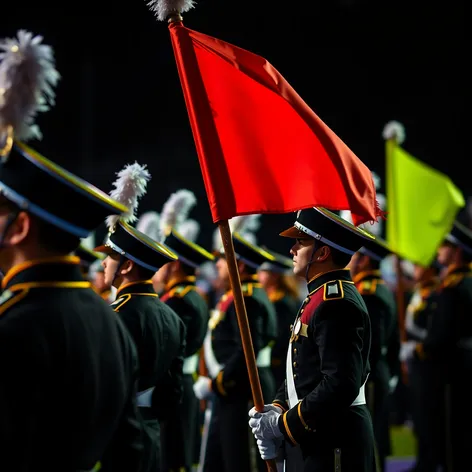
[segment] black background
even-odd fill
[[[472,193],[472,184],[468,169],[471,156],[468,148],[470,120],[465,104],[470,102],[470,77],[467,71],[471,56],[466,27],[465,5],[461,2],[336,0],[298,2],[242,0],[200,0],[194,9],[183,16],[186,26],[235,44],[265,57],[274,65],[313,109],[371,169],[384,177],[384,143],[381,135],[384,124],[391,119],[401,121],[406,127],[407,137],[404,146],[411,154],[450,175],[466,196]],[[130,162],[147,163],[152,176],[147,196],[142,200],[140,211],[160,210],[170,193],[181,188],[192,189],[200,201],[191,215],[201,223],[200,244],[210,247],[213,228],[166,24],[155,19],[143,0],[114,2],[107,1],[47,2],[2,2],[0,13],[0,36],[13,36],[20,27],[44,35],[45,43],[53,46],[62,79],[57,89],[57,106],[38,120],[44,135],[42,142],[32,143],[40,152],[108,192],[116,172]],[[293,215],[262,216],[263,229],[258,232],[258,241],[282,252],[290,246],[275,234],[293,219]],[[298,178],[287,155],[287,178]]]

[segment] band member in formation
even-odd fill
[[[349,265],[352,278],[367,307],[371,322],[371,346],[369,359],[371,370],[366,386],[366,400],[372,417],[377,449],[379,468],[382,472],[386,470],[386,458],[391,453],[389,423],[389,396],[391,379],[398,378],[399,372],[399,352],[397,348],[392,356],[396,361],[397,368],[392,373],[387,360],[387,355],[390,346],[399,346],[399,341],[397,325],[396,300],[393,293],[385,284],[380,271],[380,262],[391,253],[385,242],[378,235],[375,240],[369,241],[358,251],[354,254]],[[392,338],[396,336],[396,342],[392,342]]]
[[[444,432],[444,389],[443,383],[444,373],[433,359],[415,354],[417,344],[423,342],[426,338],[437,306],[436,297],[440,282],[439,279],[440,265],[435,261],[429,266],[415,265],[414,275],[415,285],[414,290],[406,311],[405,322],[405,329],[408,340],[402,344],[400,359],[407,363],[408,384],[412,417],[417,444],[417,452],[415,465],[413,471],[418,472],[436,472],[439,466],[444,464],[445,437]]]
[[[141,471],[157,472],[161,470],[160,422],[174,421],[173,413],[179,409],[182,396],[182,373],[185,344],[185,326],[173,310],[159,300],[153,288],[151,279],[157,270],[168,262],[177,260],[177,256],[166,247],[148,237],[129,224],[135,221],[138,199],[143,196],[150,176],[146,168],[136,163],[126,166],[119,174],[111,194],[119,201],[133,202],[133,206],[123,218],[117,218],[112,216],[107,218],[109,233],[106,243],[94,250],[108,255],[103,262],[105,273],[105,282],[117,288],[117,297],[111,306],[128,329],[135,343],[139,358],[139,370],[137,402],[144,425],[144,464]]]
[[[96,229],[107,214],[119,215],[128,209],[102,192],[39,154],[21,141],[32,135],[33,116],[54,98],[53,90],[58,74],[54,67],[53,50],[42,43],[42,38],[20,30],[18,38],[1,41],[0,86],[2,94],[0,113],[0,269],[4,275],[0,303],[0,439],[2,446],[0,470],[30,472],[38,470],[57,472],[99,469],[101,460],[102,471],[140,471],[141,453],[141,427],[136,406],[135,380],[137,361],[132,340],[112,310],[91,288],[91,284],[82,277],[79,257],[69,255],[78,248],[80,241]]]
[[[169,421],[163,435],[163,449],[165,453],[165,470],[190,472],[199,446],[200,422],[199,401],[194,394],[193,385],[197,377],[199,354],[207,329],[209,317],[209,306],[196,287],[196,271],[203,263],[215,261],[213,255],[195,243],[199,230],[199,225],[195,220],[187,218],[188,213],[196,203],[196,197],[192,192],[182,189],[172,194],[164,205],[158,219],[156,219],[163,244],[178,255],[178,260],[165,264],[155,275],[153,281],[163,288],[160,299],[174,310],[186,325],[186,347],[183,368],[183,399],[181,408],[176,411],[173,421]],[[149,217],[158,213],[150,212],[144,215],[142,222],[148,221],[149,230],[153,221]]]
[[[287,453],[286,470],[326,472],[336,470],[373,472],[375,468],[374,441],[371,417],[366,404],[364,388],[370,370],[369,357],[371,338],[370,319],[364,302],[351,279],[347,266],[353,254],[373,237],[325,209],[316,207],[299,211],[294,226],[280,235],[296,239],[291,251],[294,264],[294,273],[307,281],[309,292],[299,311],[292,332],[287,358],[286,380],[279,390],[272,404],[266,405],[262,414],[251,409],[249,424],[257,440],[261,456],[265,459],[275,458],[281,443],[285,442]]]
[[[250,437],[245,417],[248,405],[251,401],[251,393],[245,360],[241,342],[233,296],[229,286],[229,276],[227,264],[221,249],[217,263],[219,277],[225,284],[227,290],[212,313],[204,343],[205,361],[210,377],[200,376],[194,386],[196,396],[200,399],[211,399],[212,410],[207,443],[204,445],[203,470],[207,472],[226,472],[250,470]],[[274,383],[270,369],[271,347],[277,338],[276,313],[264,290],[257,280],[257,269],[267,259],[274,259],[270,254],[248,241],[237,233],[233,233],[233,240],[254,349],[257,358],[263,392],[266,396],[272,391]]]
[[[472,393],[470,379],[472,372],[472,324],[470,314],[472,310],[472,277],[470,265],[472,261],[472,232],[457,220],[438,251],[437,261],[446,268],[435,300],[436,305],[433,310],[430,326],[423,341],[406,343],[402,348],[402,357],[407,359],[413,356],[431,360],[437,370],[443,373],[444,408],[446,440],[445,464],[447,472],[463,469],[468,462],[468,448],[472,439],[472,433],[469,426],[472,420],[472,409],[470,401]]]
[[[298,300],[299,296],[298,285],[293,274],[293,263],[291,259],[264,247],[274,258],[273,260],[267,260],[258,268],[258,278],[262,286],[266,291],[271,302],[272,302],[277,315],[278,337],[272,349],[271,362],[272,372],[276,386],[280,386],[285,379],[285,361],[289,343],[291,326],[296,316],[298,309]]]

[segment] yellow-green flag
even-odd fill
[[[387,240],[389,247],[401,257],[423,265],[429,265],[434,259],[437,249],[450,230],[458,212],[466,204],[462,193],[454,184],[449,177],[410,155],[395,142],[391,139],[386,142],[386,169],[387,217]]]

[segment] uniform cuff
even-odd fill
[[[298,445],[307,434],[316,431],[309,427],[306,423],[301,412],[301,401],[296,406],[283,413],[279,418],[278,426],[285,438],[291,445]]]
[[[211,386],[213,392],[220,396],[227,396],[227,392],[224,385],[223,378],[224,372],[222,369],[218,374],[216,378],[212,380]]]
[[[282,400],[276,399],[274,401],[273,399],[272,405],[276,406],[282,409],[283,412],[285,412],[289,410],[289,408],[288,403]]]

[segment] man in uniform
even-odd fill
[[[2,97],[0,117],[0,270],[5,274],[0,305],[0,412],[1,470],[66,472],[92,469],[98,460],[103,460],[103,470],[138,471],[140,462],[141,430],[137,417],[135,394],[136,359],[133,344],[126,330],[110,309],[90,288],[81,276],[78,257],[68,255],[79,246],[80,241],[96,228],[106,214],[120,214],[128,209],[94,187],[45,158],[18,140],[32,124],[35,110],[25,106],[32,95],[42,107],[45,89],[52,93],[48,79],[55,76],[52,51],[29,33],[21,30],[17,39],[4,42],[0,70]],[[12,98],[22,99],[21,103],[12,103]]]
[[[104,245],[98,247],[94,250],[108,255],[103,262],[106,283],[114,286],[117,290],[116,299],[111,306],[128,329],[136,345],[139,359],[139,370],[137,402],[145,426],[144,433],[144,454],[146,465],[141,472],[155,472],[161,470],[160,423],[172,419],[171,413],[179,408],[182,396],[182,370],[185,345],[185,328],[182,322],[172,309],[160,301],[153,287],[151,278],[158,269],[168,262],[177,260],[177,256],[166,247],[148,237],[121,219],[109,229],[109,235]],[[131,181],[122,188],[128,199],[132,185],[143,186]],[[138,175],[143,168],[136,167],[132,174]]]
[[[249,423],[257,439],[261,456],[265,459],[275,458],[280,444],[284,439],[291,455],[294,445],[301,448],[301,464],[288,458],[286,471],[325,472],[340,471],[347,472],[373,472],[375,468],[374,444],[372,423],[365,399],[364,387],[369,373],[370,321],[366,306],[350,277],[348,266],[352,255],[373,237],[325,209],[317,207],[299,211],[294,226],[280,235],[297,239],[291,250],[294,264],[294,273],[307,281],[309,292],[299,311],[293,330],[287,357],[287,379],[279,390],[272,405],[266,405],[262,414],[251,409]]]
[[[349,265],[352,278],[367,307],[371,322],[371,346],[369,359],[371,370],[366,387],[366,398],[372,417],[378,457],[379,469],[384,472],[386,467],[386,459],[390,452],[389,413],[389,395],[391,379],[398,378],[399,372],[398,349],[394,354],[398,367],[395,371],[391,373],[387,360],[388,347],[392,345],[399,345],[399,339],[393,344],[391,338],[398,334],[395,298],[391,290],[385,285],[380,272],[380,262],[391,253],[385,242],[378,235],[375,240],[369,241],[358,251],[354,254]]]
[[[437,304],[431,316],[431,323],[426,336],[422,342],[409,343],[402,346],[402,354],[405,359],[414,355],[420,358],[426,358],[435,363],[435,368],[444,374],[446,430],[446,472],[465,469],[470,462],[468,449],[472,440],[472,408],[471,404],[472,390],[470,379],[472,374],[472,276],[470,265],[472,261],[472,232],[457,220],[438,251],[437,261],[446,269],[435,300]]]
[[[167,263],[159,270],[154,278],[160,284],[164,284],[164,291],[160,299],[174,310],[186,325],[186,348],[183,369],[183,385],[184,393],[182,405],[176,416],[175,421],[169,422],[165,435],[166,462],[171,470],[190,472],[192,467],[193,459],[196,455],[196,436],[191,432],[199,430],[199,401],[194,394],[193,385],[197,375],[200,348],[202,347],[208,324],[209,316],[208,304],[196,288],[196,277],[195,273],[198,267],[205,262],[214,260],[214,256],[176,230],[171,228],[162,242],[179,256],[177,261]]]
[[[28,108],[23,119],[17,119],[31,96],[43,99],[41,87],[32,93],[36,80],[51,91],[47,78],[55,75],[52,51],[29,33],[20,30],[17,38],[3,43],[0,70],[2,105],[0,112],[0,269],[5,275],[2,282],[3,292],[0,299],[0,470],[30,472],[41,470],[52,472],[91,471],[102,460],[102,470],[132,472],[139,471],[141,456],[141,432],[136,405],[135,379],[137,362],[133,344],[125,328],[109,307],[91,288],[81,275],[79,258],[70,255],[107,214],[120,214],[128,209],[91,185],[50,161],[19,140],[27,127],[32,125],[33,110]],[[14,108],[16,123],[8,121]],[[21,103],[11,103],[12,96],[21,99]]]
[[[75,255],[80,258],[80,266],[82,273],[84,279],[91,281],[93,286],[93,280],[90,273],[92,265],[97,261],[101,262],[103,259],[103,255],[95,252],[89,249],[81,243],[78,248],[74,252]]]
[[[232,292],[230,288],[228,268],[226,260],[220,250],[217,266],[219,275],[227,290],[212,313],[204,343],[204,351],[206,366],[211,378],[200,376],[194,386],[195,393],[198,399],[207,399],[212,396],[213,409],[205,456],[203,470],[207,472],[237,472],[250,470],[249,433],[245,417],[248,405],[251,400],[251,392]],[[275,389],[270,366],[271,348],[277,336],[277,328],[275,311],[264,290],[257,280],[257,268],[267,259],[274,259],[271,255],[249,242],[237,233],[233,233],[233,241],[253,344],[259,370],[263,394],[267,396]]]
[[[437,305],[436,300],[436,292],[439,286],[439,276],[440,266],[435,260],[430,266],[415,265],[414,274],[415,288],[406,310],[405,327],[408,341],[403,342],[399,360],[407,362],[408,378],[408,386],[411,402],[411,411],[417,443],[416,463],[413,469],[416,472],[435,472],[444,461],[444,417],[444,373],[433,360],[422,356],[415,355],[416,344],[425,341]],[[405,350],[409,357],[404,357]]]

